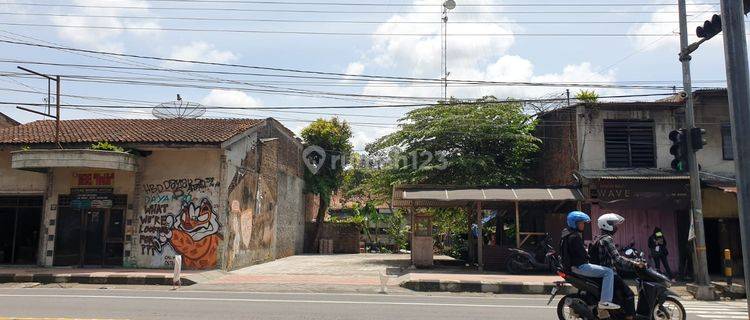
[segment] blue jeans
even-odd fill
[[[572,267],[572,271],[577,274],[583,276],[587,277],[602,278],[602,289],[600,301],[603,302],[612,302],[613,296],[614,272],[611,268],[605,267],[599,265],[591,264],[584,264],[577,267]]]

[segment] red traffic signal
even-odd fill
[[[707,40],[713,37],[722,31],[722,25],[721,18],[718,14],[714,14],[711,20],[704,22],[703,26],[697,27],[696,31],[696,35],[700,38],[706,39]]]

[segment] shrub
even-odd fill
[[[125,152],[125,150],[121,147],[115,145],[108,142],[99,142],[91,145],[90,148],[92,150],[111,151],[120,152]]]

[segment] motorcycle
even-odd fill
[[[544,260],[542,261],[538,260],[535,254],[521,249],[512,248],[508,249],[513,253],[507,258],[506,269],[510,274],[518,274],[536,271],[554,271],[554,263],[556,259],[556,252],[551,243],[552,241],[551,235],[547,234],[543,243],[544,251]]]
[[[601,288],[601,279],[589,278],[565,272],[559,267],[556,273],[566,280],[556,282],[547,305],[552,302],[565,283],[569,283],[578,290],[578,292],[565,295],[559,302],[557,308],[557,315],[560,320],[593,320],[610,318],[614,320],[624,319],[625,315],[622,309],[614,310],[597,310]],[[636,320],[686,320],[686,312],[677,294],[668,289],[671,285],[671,281],[665,276],[650,268],[636,270],[637,293]]]
[[[647,263],[644,252],[635,248],[635,243],[631,242],[628,246],[623,247],[620,251],[622,256],[630,260]],[[625,270],[618,270],[619,275],[624,278],[631,279],[637,277],[633,271]]]
[[[635,248],[635,244],[636,243],[632,242],[627,246],[623,247],[621,251],[623,256],[631,260],[646,262],[644,252]]]

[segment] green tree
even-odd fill
[[[527,174],[533,160],[533,156],[539,149],[539,140],[532,135],[535,125],[535,119],[523,113],[522,103],[499,101],[493,97],[486,97],[471,103],[463,103],[453,100],[448,104],[441,104],[413,110],[400,120],[399,130],[379,139],[367,148],[370,153],[396,150],[390,173],[391,183],[413,183],[479,185],[520,184],[528,181]]]
[[[389,159],[386,166],[368,174],[364,181],[366,189],[389,198],[394,184],[433,184],[478,186],[520,184],[530,182],[528,171],[532,166],[535,154],[539,149],[540,141],[532,135],[536,122],[532,117],[524,113],[521,102],[500,101],[493,97],[485,97],[471,103],[463,103],[453,100],[448,103],[413,110],[400,120],[399,130],[379,139],[366,148],[371,154],[386,153]],[[451,252],[453,256],[460,256],[459,249],[466,251],[465,239],[460,239],[457,235],[468,231],[468,216],[465,210],[458,208],[430,210],[439,242],[448,237],[454,240]]]
[[[331,196],[341,185],[345,161],[351,153],[353,147],[349,140],[352,136],[352,131],[349,124],[334,117],[330,120],[318,119],[302,130],[301,134],[306,150],[312,150],[305,153],[307,166],[304,176],[306,187],[306,191],[319,196],[320,204],[316,217],[316,227],[312,239],[312,246],[319,241],[320,230],[330,203]]]

